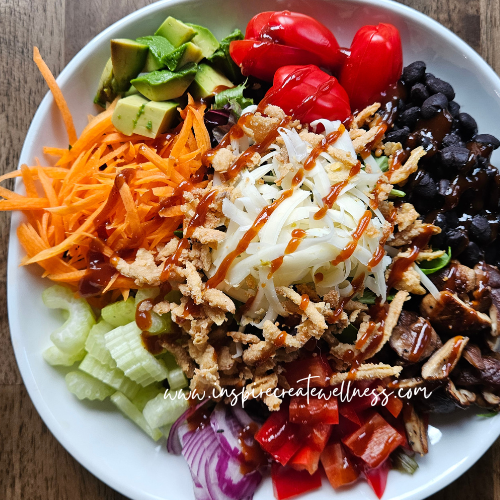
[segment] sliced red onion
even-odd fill
[[[183,426],[187,419],[192,416],[195,412],[205,404],[209,401],[205,400],[194,406],[191,406],[175,421],[170,430],[167,442],[167,449],[169,453],[177,455],[181,454],[183,445],[182,442],[182,437],[186,432],[190,432],[188,426]]]
[[[210,423],[222,448],[231,456],[242,461],[243,457],[239,438],[244,427],[236,417],[232,409],[221,403],[216,405],[216,406],[210,417]]]

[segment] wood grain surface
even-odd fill
[[[37,44],[45,60],[56,76],[77,52],[98,33],[122,17],[151,2],[147,0],[0,0],[0,114],[0,169],[2,174],[16,168],[22,145],[31,120],[46,91],[46,86],[32,63],[32,47]],[[10,341],[6,305],[6,263],[10,215],[0,212],[0,500],[76,500],[101,499],[116,500],[125,498],[98,480],[71,457],[55,439],[39,417],[28,396],[17,368]],[[500,0],[401,0],[401,2],[430,16],[452,30],[479,52],[496,71],[500,72]],[[487,453],[465,474],[451,485],[433,496],[432,500],[500,500],[500,441],[497,441]]]

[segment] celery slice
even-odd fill
[[[124,372],[126,376],[144,387],[154,382],[158,382],[167,378],[168,372],[163,362],[157,359],[144,348],[140,335],[141,331],[134,322],[127,325],[117,328],[105,334],[106,345],[110,351],[111,355],[116,362],[118,367]]]
[[[170,313],[164,315],[160,315],[150,310],[151,326],[148,328],[148,332],[152,334],[169,333],[173,331],[171,317]],[[137,291],[135,299],[135,305],[137,308],[143,300],[154,299],[159,295],[160,291],[159,287],[155,287],[153,288],[141,289]]]
[[[103,319],[114,327],[118,327],[126,325],[135,320],[135,312],[136,310],[134,298],[130,297],[125,301],[121,301],[110,304],[101,310],[101,315]]]
[[[116,363],[112,357],[105,343],[105,334],[113,329],[112,325],[101,319],[97,324],[93,326],[86,341],[85,348],[87,352],[102,363],[109,366],[111,368],[116,368]]]
[[[160,394],[156,397],[147,403],[143,411],[144,417],[149,425],[154,428],[162,427],[174,423],[187,409],[189,404],[185,396],[183,398],[183,391],[180,390],[175,392],[169,393],[169,397],[165,398],[164,394]]]
[[[140,289],[136,292],[135,301],[135,307],[137,307],[141,301],[148,299],[154,299],[158,296],[160,292],[160,288],[158,287],[151,287],[153,288],[148,288]]]
[[[116,392],[111,397],[111,401],[117,406],[119,410],[137,425],[155,441],[158,441],[163,435],[159,429],[150,427],[146,421],[144,416],[134,404],[121,392]]]
[[[63,325],[52,333],[50,337],[53,342],[60,350],[72,355],[79,355],[84,348],[86,340],[91,328],[95,323],[94,315],[90,306],[84,299],[75,298],[71,290],[59,285],[55,285],[43,291],[42,298],[45,306],[51,309],[62,309],[68,312],[69,316]]]
[[[112,395],[116,390],[84,372],[80,371],[74,371],[68,373],[65,378],[66,383],[68,390],[80,400],[84,399],[95,400],[97,399],[101,401]]]
[[[169,370],[167,377],[168,382],[171,390],[173,391],[179,389],[184,388],[188,386],[188,381],[182,369],[179,367],[173,370]]]
[[[147,402],[153,399],[160,394],[164,394],[165,390],[160,383],[156,383],[148,386],[144,388],[141,388],[134,398],[131,400],[136,407],[142,412],[145,406],[146,406]]]
[[[51,346],[44,351],[43,352],[43,357],[47,363],[53,366],[72,366],[75,362],[80,361],[84,358],[86,352],[81,351],[75,355],[71,355],[61,351],[57,346]]]
[[[118,368],[113,369],[102,363],[91,355],[89,353],[80,364],[79,369],[97,379],[119,391],[123,392],[127,397],[132,398],[136,396],[139,391],[140,386],[126,377],[122,370]]]

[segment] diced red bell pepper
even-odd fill
[[[403,408],[403,402],[401,399],[394,395],[389,395],[387,403],[384,407],[396,418],[399,416]]]
[[[266,95],[266,102],[280,107],[288,114],[306,123],[322,118],[329,120],[339,120],[343,121],[350,116],[351,112],[348,96],[335,77],[329,75],[312,64],[305,66],[290,65],[282,67],[276,71],[272,87]]]
[[[312,429],[310,434],[306,440],[304,445],[289,462],[290,466],[297,470],[307,470],[310,474],[314,474],[317,471],[321,454],[329,439],[332,431],[332,426],[325,424],[317,424]]]
[[[368,483],[375,493],[379,499],[381,499],[385,491],[387,483],[388,474],[391,468],[390,461],[386,459],[380,466],[374,469],[367,467],[364,468],[363,472],[365,476]]]
[[[287,405],[283,404],[278,412],[273,412],[255,435],[255,438],[262,448],[272,456],[275,460],[284,465],[293,457],[303,444],[309,433],[309,429],[290,422],[288,409]]]
[[[382,23],[376,26],[367,25],[358,30],[352,42],[349,55],[346,59],[340,73],[339,81],[349,96],[351,106],[353,110],[360,110],[373,102],[379,94],[387,89],[389,85],[397,81],[401,77],[403,63],[401,39],[398,30],[392,25]]]
[[[274,493],[276,500],[286,500],[303,494],[321,487],[321,474],[319,470],[312,475],[305,470],[298,471],[290,467],[284,467],[276,463],[272,463],[271,472]]]
[[[262,12],[256,15],[251,19],[247,25],[245,35],[245,39],[251,39],[255,40],[259,39],[261,32],[267,24],[272,15],[275,14],[275,11],[268,11],[266,12]]]
[[[350,459],[343,446],[340,442],[335,442],[327,445],[322,454],[321,455],[321,462],[325,470],[328,479],[333,488],[337,488],[352,483],[358,478],[359,474],[355,466],[354,462]]]
[[[403,436],[395,429],[378,413],[373,413],[370,419],[365,422],[359,429],[349,436],[342,439],[343,443],[351,450],[353,454],[359,457],[372,468],[376,468],[399,446],[404,442]]]
[[[329,399],[322,398],[310,395],[311,396],[293,396],[291,399],[289,409],[290,421],[294,423],[312,425],[321,423],[328,424],[339,424],[337,397],[328,395]]]
[[[325,356],[312,356],[306,358],[300,359],[292,362],[285,365],[286,371],[285,375],[288,383],[293,389],[308,387],[308,378],[310,375],[310,387],[320,387],[325,388],[330,386],[330,379],[333,374],[333,372]]]
[[[251,75],[266,81],[272,81],[276,71],[283,66],[292,65],[311,64],[321,64],[320,58],[316,55],[297,47],[284,45],[264,40],[239,40],[230,42],[230,55],[233,60],[240,68],[243,75],[247,76]]]

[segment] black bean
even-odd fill
[[[427,172],[420,171],[424,174],[419,176],[418,183],[413,190],[414,194],[426,198],[431,198],[435,197],[438,193],[438,189],[435,182]]]
[[[440,151],[440,155],[441,163],[448,169],[454,171],[458,170],[463,169],[468,165],[470,156],[471,155],[470,151],[466,148],[455,146],[451,146],[445,148]]]
[[[437,78],[431,73],[426,73],[424,77],[424,81],[426,85],[427,83],[430,79],[432,79]]]
[[[426,64],[422,61],[415,61],[403,69],[402,77],[401,78],[403,82],[408,85],[412,85],[417,82],[422,80],[425,74]]]
[[[424,119],[430,118],[437,114],[441,110],[448,108],[448,101],[445,95],[441,93],[437,93],[426,99],[422,105],[421,109],[421,113]]]
[[[477,133],[477,124],[473,117],[467,113],[461,113],[457,116],[459,123],[459,128],[461,135],[464,140],[469,140],[473,135]]]
[[[445,95],[449,101],[453,101],[455,94],[453,87],[449,83],[442,80],[438,78],[426,78],[426,85],[432,95],[433,94],[441,93]]]
[[[434,144],[433,140],[425,135],[423,136],[421,136],[420,139],[419,145],[422,146],[425,151],[428,152],[432,150],[434,146]]]
[[[447,226],[451,229],[456,228],[459,224],[459,218],[457,213],[453,211],[447,211],[445,215],[447,223]]]
[[[406,126],[413,129],[417,121],[420,116],[420,107],[414,107],[405,111],[400,115],[399,120],[399,124],[402,126]]]
[[[465,147],[465,144],[457,134],[451,133],[446,135],[443,139],[442,143],[442,147],[445,148],[452,146]]]
[[[474,242],[470,241],[465,250],[461,253],[460,258],[460,262],[465,265],[472,268],[476,265],[479,261],[484,260],[484,251],[480,249],[480,247]]]
[[[447,232],[447,243],[451,248],[453,256],[457,256],[463,252],[467,246],[469,242],[467,235],[462,231],[458,229],[452,229]]]
[[[478,156],[477,159],[479,168],[486,169],[488,168],[489,163],[489,159],[481,156]],[[488,170],[487,174],[488,173],[491,180],[494,180],[495,176],[498,171],[491,174],[490,175]]]
[[[460,111],[460,106],[457,102],[453,101],[450,101],[449,104],[448,108],[450,112],[453,117],[457,117]]]
[[[484,250],[485,258],[486,262],[492,264],[496,264],[498,251],[497,246],[497,242],[493,242],[485,247],[485,252]]]
[[[479,143],[493,147],[495,150],[500,146],[500,142],[495,136],[488,134],[478,134],[473,137],[474,141]]]
[[[410,133],[410,129],[406,126],[403,127],[396,130],[392,130],[386,134],[386,141],[404,143],[408,137]]]
[[[412,108],[416,106],[417,106],[417,104],[413,102],[410,102],[406,103],[403,109],[403,110],[407,110]]]
[[[425,85],[421,83],[416,83],[412,88],[410,93],[412,101],[416,102],[418,104],[422,104],[429,96],[430,95]]]
[[[481,244],[485,244],[489,242],[491,237],[491,228],[489,222],[487,218],[480,215],[473,216],[469,230],[470,237],[478,243]]]
[[[440,228],[441,228],[442,232],[445,232],[448,226],[447,218],[446,217],[443,213],[439,213],[435,218],[432,224]]]
[[[440,178],[439,183],[438,191],[440,195],[445,196],[449,188],[450,182],[448,179],[441,179]]]

